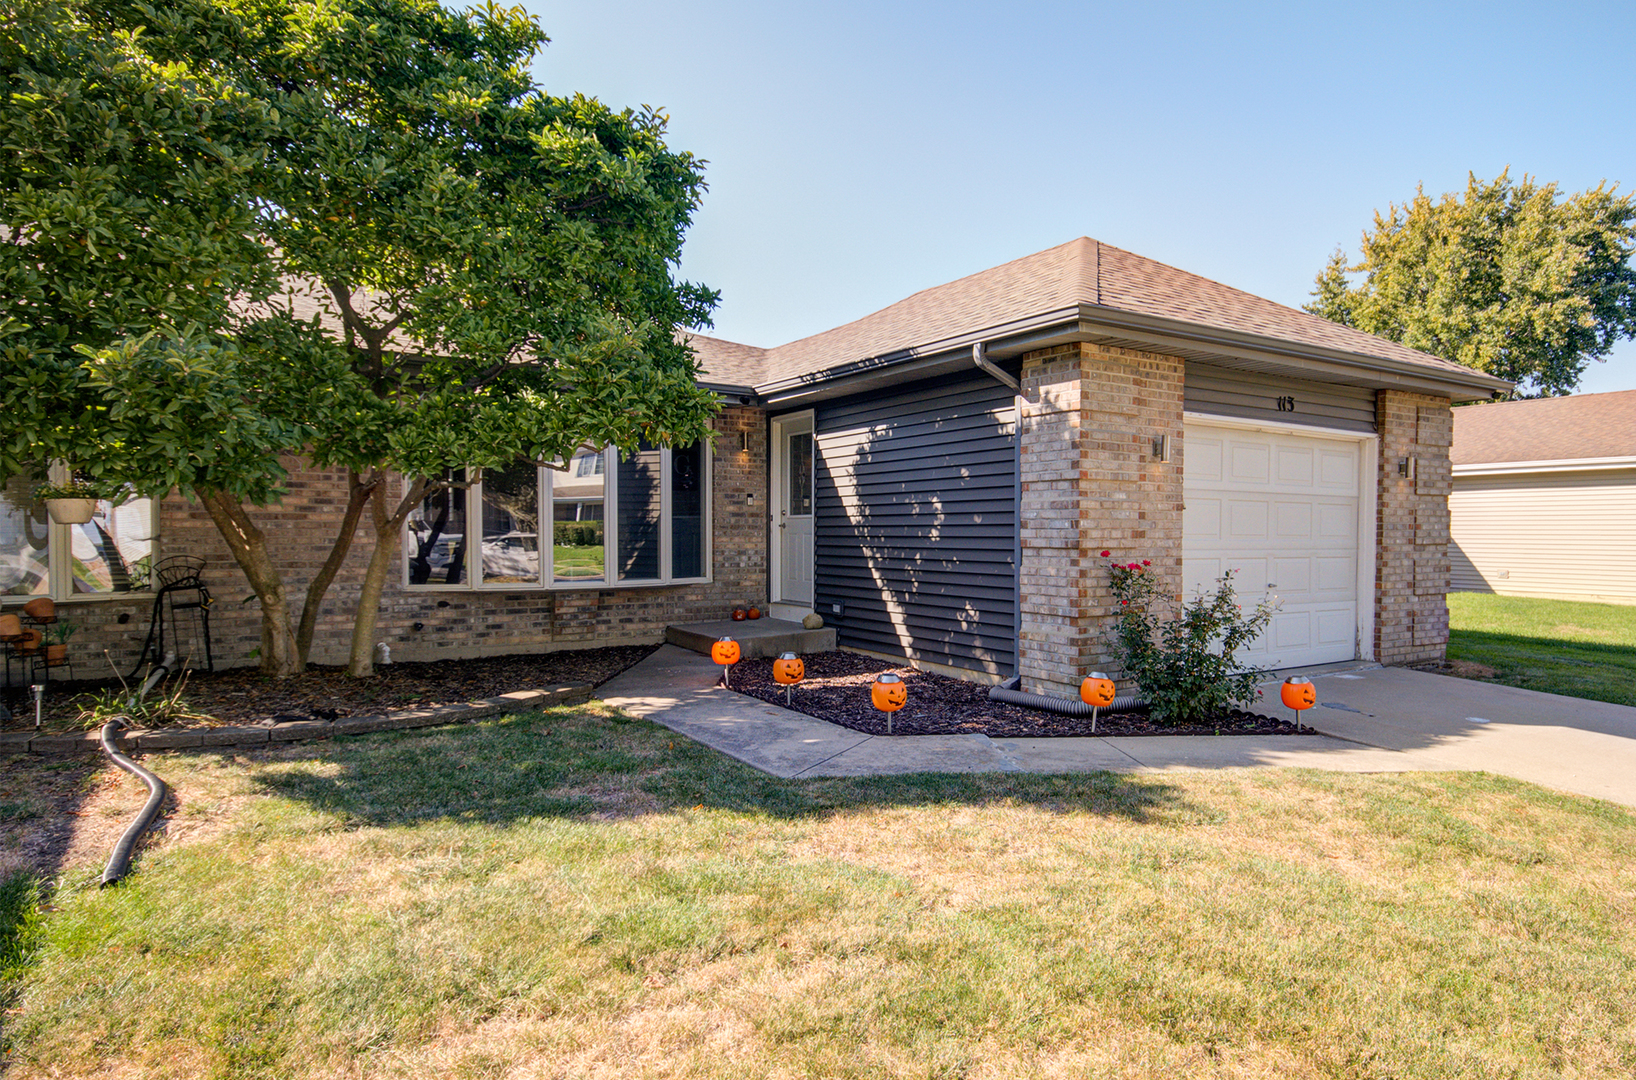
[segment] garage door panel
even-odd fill
[[[1312,559],[1305,557],[1298,558],[1280,558],[1274,560],[1271,582],[1280,594],[1288,596],[1293,595],[1297,596],[1307,593],[1311,587],[1311,577]]]
[[[1312,628],[1310,614],[1304,611],[1294,612],[1280,612],[1273,617],[1268,634],[1273,652],[1289,650],[1305,650],[1312,646]]]
[[[1358,451],[1354,448],[1348,452],[1329,450],[1319,451],[1319,486],[1329,492],[1343,493],[1355,496],[1358,492],[1359,464]]]
[[[1221,529],[1222,515],[1222,501],[1217,499],[1187,497],[1183,513],[1184,536],[1198,537],[1201,542],[1219,541],[1222,537]]]
[[[1208,429],[1190,425],[1185,436],[1189,450],[1184,477],[1183,582],[1188,599],[1213,589],[1223,569],[1234,569],[1234,587],[1246,605],[1270,596],[1279,605],[1266,633],[1240,656],[1246,663],[1282,667],[1351,659],[1357,651],[1360,444],[1281,433],[1243,432],[1203,435]],[[1195,448],[1204,448],[1203,467],[1195,469]]]
[[[1318,591],[1328,593],[1344,593],[1350,596],[1355,596],[1357,577],[1357,564],[1355,558],[1335,556],[1315,557],[1316,571],[1316,586]]]
[[[1220,559],[1201,558],[1186,560],[1184,565],[1183,592],[1184,598],[1190,598],[1204,589],[1212,589],[1222,573],[1222,564]]]
[[[1357,536],[1357,520],[1355,503],[1347,504],[1324,502],[1315,507],[1318,524],[1318,536],[1326,539],[1345,540],[1355,547]]]
[[[1277,481],[1280,489],[1287,490],[1293,487],[1306,488],[1312,485],[1314,478],[1314,451],[1309,448],[1282,447],[1277,449]]]
[[[1347,605],[1343,607],[1320,609],[1313,613],[1316,624],[1316,640],[1323,645],[1356,648],[1356,605]]]
[[[1185,437],[1185,466],[1187,474],[1207,483],[1217,483],[1223,479],[1222,467],[1224,448],[1224,439],[1187,433]]]
[[[1238,483],[1264,485],[1270,482],[1271,448],[1265,444],[1245,442],[1235,439],[1229,443],[1230,479]]]
[[[1277,538],[1281,541],[1294,540],[1302,542],[1310,541],[1313,535],[1314,516],[1312,505],[1303,502],[1280,501],[1276,504],[1275,521]]]
[[[1265,500],[1232,499],[1228,504],[1228,526],[1227,539],[1235,541],[1264,540],[1268,538],[1268,523],[1269,507]]]

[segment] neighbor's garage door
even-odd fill
[[[1357,654],[1360,485],[1360,442],[1261,432],[1189,423],[1185,434],[1183,579],[1187,599],[1210,589],[1225,569],[1233,569],[1235,586],[1246,607],[1269,595],[1280,605],[1268,632],[1240,658],[1258,666],[1282,668],[1353,659]]]

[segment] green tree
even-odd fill
[[[1589,360],[1603,360],[1618,339],[1636,337],[1636,271],[1630,260],[1636,249],[1636,197],[1618,194],[1616,184],[1561,197],[1555,184],[1539,185],[1529,176],[1514,184],[1507,171],[1491,182],[1470,176],[1464,195],[1448,193],[1435,202],[1420,189],[1409,203],[1376,213],[1373,227],[1362,235],[1361,259],[1352,265],[1338,249],[1317,277],[1308,311],[1517,383],[1519,396],[1550,396],[1573,392]]]
[[[136,249],[183,243],[158,208],[177,203],[243,241],[166,269],[172,288],[130,288],[129,312],[86,333],[51,330],[76,287],[59,271],[32,310],[6,311],[9,340],[52,344],[56,381],[25,420],[0,419],[0,472],[43,457],[67,457],[104,479],[151,493],[175,486],[204,503],[263,603],[263,670],[287,674],[303,664],[323,598],[366,516],[374,541],[353,632],[352,671],[368,675],[378,602],[406,516],[455,469],[567,460],[581,444],[685,443],[706,436],[715,400],[695,385],[695,364],[674,329],[707,323],[714,293],[672,278],[683,234],[703,190],[700,161],[665,147],[663,115],[540,93],[526,71],[546,39],[532,19],[512,8],[454,13],[426,0],[267,1],[253,6],[213,0],[87,5],[26,0],[35,36],[0,34],[15,121],[0,168],[0,190],[30,193],[4,204],[17,266],[39,263],[50,209],[81,200],[80,150],[66,149],[45,167],[27,170],[63,142],[56,115],[91,100],[81,141],[96,143],[98,116],[131,114],[129,147],[103,153],[105,203],[124,205]],[[349,501],[325,564],[308,585],[299,625],[293,624],[280,577],[250,509],[278,497],[281,453],[349,471]],[[165,80],[207,100],[175,121],[176,108],[153,109],[202,149],[190,160],[152,149],[142,79]],[[128,251],[74,277],[91,296],[126,292]],[[262,126],[216,121],[215,98],[228,98],[260,117]],[[78,257],[87,229],[63,226],[62,262]],[[41,389],[7,373],[0,383],[7,402]],[[66,58],[44,74],[37,56],[55,50]],[[161,158],[148,173],[131,166],[143,154]],[[212,301],[195,313],[201,288]]]

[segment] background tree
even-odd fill
[[[1608,185],[1562,197],[1555,184],[1540,185],[1527,176],[1513,184],[1507,171],[1491,182],[1469,177],[1465,195],[1445,194],[1436,203],[1419,189],[1411,202],[1376,213],[1373,227],[1362,235],[1361,259],[1352,265],[1338,249],[1317,278],[1308,311],[1518,383],[1515,396],[1547,396],[1571,393],[1590,360],[1603,360],[1618,339],[1636,337],[1636,272],[1630,261],[1636,249],[1636,199]]]
[[[142,316],[111,321],[99,335],[64,337],[58,369],[66,383],[25,423],[0,427],[0,470],[32,457],[68,456],[147,493],[173,485],[203,501],[263,603],[263,670],[287,674],[304,664],[319,609],[365,515],[375,539],[356,612],[351,670],[367,675],[378,602],[406,516],[462,466],[469,476],[516,461],[565,462],[580,445],[684,444],[706,436],[714,397],[696,387],[692,356],[676,339],[676,326],[706,324],[715,294],[671,278],[684,232],[703,190],[700,162],[663,145],[664,117],[539,93],[526,71],[546,37],[524,13],[493,7],[459,14],[422,0],[343,0],[320,6],[280,0],[249,7],[211,0],[178,0],[162,5],[98,5],[95,20],[71,5],[37,5],[69,40],[187,84],[216,79],[263,112],[269,127],[212,132],[199,169],[230,158],[237,186],[223,191],[248,269],[196,320],[202,328],[155,343],[150,327],[180,325],[160,291],[132,300]],[[278,455],[298,448],[316,464],[349,470],[349,501],[327,561],[308,587],[299,627],[292,624],[277,571],[249,509],[277,495]],[[106,183],[130,202],[134,230],[155,244],[176,240],[152,208],[159,180],[114,157]],[[54,102],[101,94],[118,110],[135,87],[74,76],[66,64],[50,88]],[[154,363],[169,364],[164,393],[215,413],[197,418],[186,442],[152,393]],[[59,201],[78,183],[68,156],[30,184]],[[40,310],[13,317],[20,334],[41,337],[61,296],[52,292]],[[32,155],[55,138],[46,107],[15,143]],[[123,289],[119,257],[84,278],[91,292]],[[216,282],[231,258],[192,262],[184,287]],[[17,235],[40,235],[39,215],[22,203],[5,218]],[[14,83],[39,80],[28,48],[5,58]],[[272,426],[249,441],[224,427],[228,414]],[[198,339],[208,375],[175,354],[178,341]],[[3,375],[9,396],[28,394]],[[225,481],[254,474],[260,486]]]

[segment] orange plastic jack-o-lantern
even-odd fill
[[[711,656],[713,661],[718,665],[729,666],[738,663],[742,654],[739,644],[731,638],[723,637],[712,645]]]
[[[1309,680],[1299,676],[1286,679],[1281,689],[1281,699],[1285,706],[1298,712],[1316,706],[1315,688]]]
[[[901,709],[906,705],[907,689],[900,676],[890,673],[886,673],[879,676],[873,684],[871,697],[874,706],[879,710],[890,713]]]
[[[776,683],[783,685],[789,685],[801,682],[804,677],[804,662],[792,652],[784,652],[773,664],[773,676]]]
[[[1115,683],[1103,672],[1092,672],[1081,684],[1080,695],[1083,702],[1094,707],[1107,707],[1113,702],[1115,695]]]

